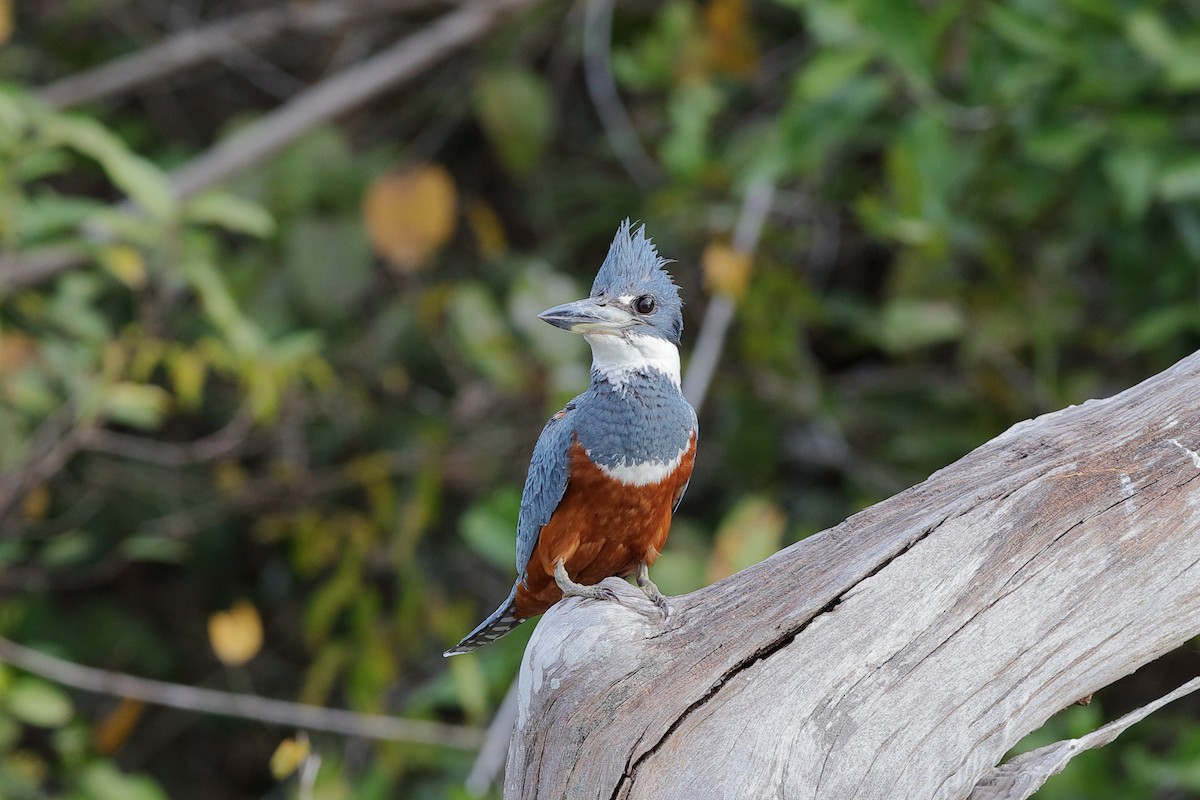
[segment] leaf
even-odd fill
[[[57,114],[49,117],[44,124],[43,132],[51,144],[65,145],[97,161],[111,181],[153,218],[160,221],[168,220],[174,216],[176,208],[176,198],[166,175],[151,162],[128,149],[116,136],[92,119],[74,115]]]
[[[897,299],[891,301],[884,307],[881,318],[879,339],[881,346],[892,352],[904,352],[959,338],[966,329],[966,319],[958,307],[947,302],[925,300]]]
[[[170,395],[161,387],[149,384],[141,384],[129,382],[120,382],[108,387],[103,391],[101,402],[101,413],[109,420],[145,430],[151,430],[159,427],[171,403]]]
[[[141,717],[145,704],[140,700],[124,698],[98,722],[93,732],[93,741],[98,752],[104,755],[114,755],[129,738]]]
[[[518,355],[518,347],[492,297],[485,287],[476,283],[462,283],[456,287],[450,301],[449,322],[459,348],[470,360],[473,367],[502,389],[513,391],[522,389],[526,384],[526,374]]]
[[[11,331],[0,334],[0,375],[12,376],[29,364],[36,360],[39,348],[36,340],[21,333]]]
[[[371,254],[359,223],[351,218],[309,218],[302,224],[291,225],[285,232],[285,266],[289,285],[299,296],[307,310],[325,320],[341,320],[352,314],[371,281],[373,266]],[[399,236],[397,229],[390,222],[387,227],[394,235]]]
[[[1180,45],[1162,18],[1152,10],[1143,8],[1132,11],[1126,21],[1126,31],[1130,40],[1141,53],[1161,65],[1166,64],[1176,57]]]
[[[136,248],[121,243],[100,248],[97,252],[97,259],[102,266],[115,277],[131,289],[139,289],[145,286],[147,279],[145,260],[141,252]]]
[[[485,261],[494,261],[506,254],[508,248],[506,234],[502,223],[494,208],[482,199],[471,199],[466,205],[467,220],[475,239],[481,259]]]
[[[1114,152],[1107,155],[1103,163],[1104,172],[1109,182],[1117,192],[1122,211],[1126,219],[1133,221],[1140,219],[1145,213],[1153,195],[1156,173],[1156,163],[1152,153],[1144,149],[1127,149]]]
[[[51,494],[49,487],[46,483],[42,482],[33,487],[26,495],[21,505],[22,517],[27,520],[41,520],[45,518],[50,506]]]
[[[515,532],[521,497],[515,487],[507,487],[494,492],[483,501],[472,506],[459,519],[459,530],[474,552],[497,568],[508,569],[513,565]]]
[[[403,271],[411,271],[425,265],[431,256],[446,243],[454,232],[458,201],[455,185],[448,171],[441,165],[424,163],[385,174],[372,183],[363,202],[363,216],[368,235],[375,249],[394,266]]]
[[[765,499],[752,497],[740,502],[727,514],[717,531],[713,551],[708,564],[707,576],[708,582],[714,582],[763,560],[779,549],[786,524],[786,515],[777,505]]]
[[[13,15],[12,0],[0,0],[0,44],[7,42],[11,37],[14,30],[14,22]]]
[[[525,68],[507,67],[485,71],[478,80],[473,93],[474,111],[492,147],[506,169],[518,175],[528,172],[538,161],[550,138],[552,123],[551,99],[549,90],[540,76]]]
[[[460,658],[451,660],[449,665],[459,704],[469,719],[483,723],[488,719],[487,687],[488,683],[487,676],[479,658]]]
[[[22,246],[44,243],[51,243],[55,240],[71,236],[101,205],[89,198],[65,197],[50,193],[41,193],[24,199],[14,207],[16,229]]]
[[[77,529],[68,531],[56,536],[44,545],[39,552],[39,561],[43,567],[52,568],[59,568],[79,566],[93,557],[96,549],[93,540],[85,533]]]
[[[207,364],[204,358],[194,350],[180,350],[169,355],[166,360],[171,382],[179,407],[184,410],[195,411],[201,407],[207,370]]]
[[[1174,165],[1163,170],[1158,182],[1158,193],[1161,198],[1168,201],[1173,201],[1189,199],[1200,197],[1200,159],[1192,159]]]
[[[168,563],[182,563],[188,552],[188,547],[185,541],[167,536],[146,533],[130,535],[122,539],[119,550],[121,554],[131,561],[146,561]]]
[[[1033,160],[1057,168],[1072,167],[1081,160],[1101,137],[1104,131],[1098,126],[1081,124],[1069,124],[1044,128],[1033,133],[1025,138],[1022,145]]]
[[[709,243],[703,251],[702,262],[706,287],[713,294],[724,295],[739,301],[745,295],[752,269],[752,260],[749,254],[739,252],[728,244],[714,241]]]
[[[270,758],[270,770],[272,775],[277,781],[281,781],[292,775],[304,762],[311,754],[311,745],[305,733],[300,733],[294,738],[289,738],[281,741]]]
[[[818,51],[800,74],[796,82],[796,89],[801,97],[810,101],[822,100],[833,94],[843,86],[847,80],[860,73],[871,60],[871,54],[867,49],[858,48],[854,49],[829,49]]]
[[[256,608],[249,601],[239,600],[227,611],[216,612],[208,618],[208,631],[210,643],[219,660],[229,666],[242,666],[255,657],[260,650],[263,642],[263,627],[261,618]]]
[[[1168,85],[1173,89],[1186,91],[1200,87],[1200,54],[1197,49],[1195,40],[1180,41],[1162,17],[1151,10],[1142,8],[1130,14],[1127,23],[1127,35],[1142,54],[1163,68]]]
[[[275,233],[276,227],[275,221],[271,214],[259,204],[229,192],[217,190],[209,190],[190,200],[184,210],[185,218],[191,222],[216,226],[231,232],[244,234],[260,238],[265,238]]]
[[[724,104],[723,94],[712,83],[702,80],[691,80],[678,87],[672,95],[668,104],[668,115],[672,128],[661,144],[661,156],[666,167],[675,177],[686,180],[698,178],[708,163],[710,132],[713,120]]]
[[[748,0],[710,0],[704,10],[704,21],[707,34],[708,56],[711,68],[734,76],[745,77],[753,74],[757,68],[759,59],[759,49],[750,25]]]
[[[81,800],[168,800],[167,796],[154,780],[144,775],[130,775],[120,772],[109,760],[92,762],[83,769],[78,780],[80,794],[73,796]]]
[[[25,676],[14,680],[4,699],[7,711],[24,723],[38,727],[50,728],[63,726],[70,721],[74,714],[74,708],[70,698],[65,691],[57,686],[35,677]]]

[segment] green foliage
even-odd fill
[[[1200,166],[1195,108],[1200,86],[1200,17],[1187,3],[1030,2],[920,4],[909,0],[673,0],[617,11],[611,63],[636,136],[659,169],[629,177],[587,96],[574,17],[551,9],[514,22],[474,55],[457,57],[341,124],[315,130],[223,188],[180,201],[167,172],[271,105],[245,76],[206,68],[133,97],[61,112],[37,101],[31,87],[139,45],[126,32],[148,30],[141,6],[20,10],[16,38],[0,55],[11,82],[0,90],[0,312],[0,488],[0,582],[0,634],[103,668],[357,710],[483,725],[506,692],[532,624],[479,653],[445,663],[439,655],[492,608],[512,581],[512,539],[525,465],[541,424],[587,382],[585,345],[536,320],[537,311],[584,294],[618,220],[646,220],[687,300],[686,357],[703,314],[702,251],[731,239],[747,185],[767,178],[778,190],[702,420],[698,468],[654,577],[671,594],[719,579],[924,477],[1018,420],[1132,384],[1200,346]],[[271,751],[291,731],[149,710],[117,742],[99,745],[112,705],[0,667],[0,797],[290,797],[269,774]],[[1152,797],[1197,790],[1195,721],[1153,717],[1106,750],[1082,757],[1044,789],[1045,798]],[[322,761],[313,797],[459,797],[471,755],[404,743],[367,746],[314,736]],[[372,255],[362,200],[383,175],[436,161],[453,177],[452,238],[430,235],[430,257],[399,266]],[[262,616],[263,651],[244,667],[223,667],[205,639],[209,616],[247,598]],[[264,45],[259,56],[310,82],[349,53],[330,40],[298,62],[288,42]],[[1090,730],[1124,705],[1117,687],[1091,707],[1067,710],[1037,736],[1061,738]],[[40,276],[12,268],[66,253],[78,263]]]

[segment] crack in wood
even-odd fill
[[[731,680],[737,675],[788,646],[818,619],[836,609],[852,591],[903,556],[931,535],[956,514],[950,514],[926,529],[895,553],[881,562],[845,589],[792,631],[783,635],[755,651],[724,672],[705,693],[681,712],[655,744],[650,747],[634,761],[631,752],[624,771],[609,799],[616,800],[628,796],[638,771],[645,762],[659,751],[691,714],[707,703]]]

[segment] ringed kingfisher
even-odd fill
[[[586,299],[557,306],[539,314],[541,320],[584,337],[593,353],[590,386],[548,421],[535,446],[520,505],[516,544],[517,578],[506,600],[445,656],[467,653],[502,637],[526,619],[542,613],[564,596],[616,600],[611,590],[595,585],[607,577],[635,574],[638,586],[666,615],[669,605],[647,573],[665,544],[674,511],[688,486],[693,467],[698,433],[696,414],[681,392],[679,348],[683,322],[680,295],[643,226],[634,231],[628,219],[622,223]]]

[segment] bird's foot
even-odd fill
[[[577,583],[570,578],[565,569],[564,562],[560,559],[555,566],[554,575],[555,581],[564,597],[579,597],[620,602],[617,596],[611,589],[598,585],[585,585]]]
[[[648,566],[643,562],[638,565],[636,573],[636,583],[643,592],[660,610],[665,619],[669,613],[669,605],[667,599],[661,592],[656,585],[650,578],[648,572]]]

